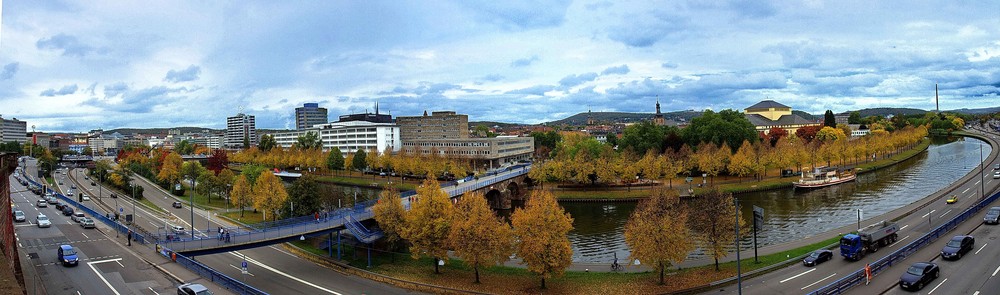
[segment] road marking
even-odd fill
[[[232,268],[236,269],[242,272],[242,269],[241,268],[231,264],[229,264]],[[255,277],[256,276],[252,273],[248,271],[247,270],[247,274],[253,276],[251,277]]]
[[[903,238],[898,240],[892,244],[890,246],[900,242],[910,237],[908,234],[907,236],[906,236]]]
[[[985,244],[978,250],[973,254],[977,254],[984,249],[986,245],[989,245],[987,244],[989,243]]]
[[[342,294],[322,287],[309,282],[290,275],[268,266],[250,258],[246,258],[248,262],[256,264],[265,269],[270,271],[301,283],[315,288],[331,294],[342,295]],[[241,258],[245,257],[237,251],[228,252],[233,255]]]
[[[969,191],[970,188],[971,190],[971,187],[967,188],[962,192],[963,194]]]
[[[809,270],[788,278],[780,281],[779,283],[783,283],[787,281],[791,280],[806,274],[816,270],[816,268],[813,268]]]
[[[907,225],[905,225],[901,227],[900,230],[904,229],[909,226]]]
[[[830,275],[813,283],[801,288],[800,290],[804,290],[813,286],[819,283],[836,275],[836,273],[834,273]]]
[[[982,181],[980,180],[976,180],[978,181],[974,184],[978,184]]]
[[[943,218],[946,215],[952,211],[952,209],[950,209],[944,213],[942,215],[941,214],[939,218]]]
[[[929,292],[927,293],[930,294],[932,293],[945,282],[947,281],[947,278],[943,280]]]
[[[155,290],[150,287],[148,287],[151,292],[156,295],[159,295],[159,293],[155,291]]]
[[[1000,266],[998,266],[996,270],[992,273],[991,277],[996,276],[999,271],[1000,273]]]
[[[88,237],[85,233],[81,233],[85,238],[89,239],[89,235]]]
[[[923,215],[922,218],[926,218],[929,214],[933,213],[937,210],[931,210],[931,211]]]
[[[121,295],[107,280],[94,266],[94,264],[104,263],[105,262],[121,260],[121,258],[116,258],[118,259],[102,260],[103,261],[88,262],[88,265],[106,285],[107,286],[112,290],[114,294],[119,295]]]

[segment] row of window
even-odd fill
[[[488,142],[406,142],[402,145],[407,146],[435,147],[486,147],[490,146]]]

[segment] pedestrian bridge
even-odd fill
[[[177,236],[161,234],[155,238],[156,242],[172,251],[188,256],[205,255],[252,248],[287,242],[308,237],[328,234],[346,229],[361,242],[370,243],[382,237],[381,231],[367,229],[362,222],[374,218],[371,208],[378,200],[370,200],[348,208],[343,208],[321,215],[319,219],[312,215],[255,224],[250,228],[227,228],[229,235],[228,241],[224,236],[221,240],[218,235],[193,237],[183,235]],[[468,178],[457,181],[442,183],[442,188],[454,199],[467,192],[483,190],[490,202],[495,208],[509,206],[511,198],[518,198],[522,191],[521,187],[526,175],[531,168],[530,164],[523,164],[496,171],[478,179]],[[414,190],[401,193],[404,207],[409,209],[410,202],[418,198]],[[217,229],[207,229],[206,233],[219,233]]]

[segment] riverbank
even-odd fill
[[[647,198],[651,187],[633,187],[627,190],[623,188],[612,188],[596,189],[590,188],[585,190],[571,189],[555,189],[551,192],[561,201],[574,202],[596,202],[600,201],[609,202],[636,201]],[[799,178],[793,177],[767,177],[759,181],[747,181],[743,179],[728,177],[719,177],[717,187],[724,192],[737,194],[791,188],[794,181]],[[920,142],[910,149],[879,160],[853,165],[847,165],[848,168],[857,168],[858,174],[870,173],[905,161],[927,150],[931,143],[930,138],[925,138]],[[688,185],[683,183],[683,180],[677,180],[671,187],[683,192]],[[699,187],[693,187],[693,194],[697,195],[705,192],[709,188]],[[977,137],[971,134],[955,132],[954,135]]]

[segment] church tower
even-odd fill
[[[587,120],[587,126],[591,126],[595,125],[594,119],[593,118],[592,113],[590,109],[588,109]]]
[[[657,95],[656,104],[656,112],[653,119],[653,123],[656,125],[660,126],[665,125],[665,120],[661,112],[661,110],[659,100]]]

